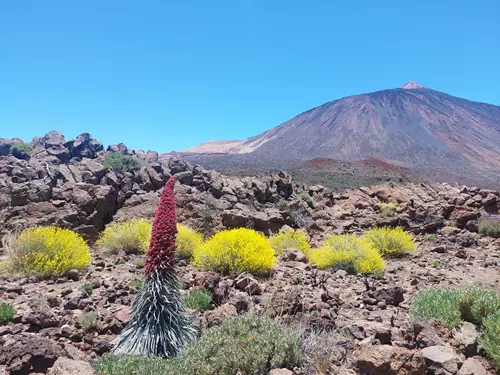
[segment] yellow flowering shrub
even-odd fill
[[[268,272],[276,263],[276,258],[274,249],[270,246],[267,238],[263,235],[253,230],[245,228],[226,230],[217,233],[205,242],[201,247],[194,249],[193,256],[194,264],[206,270],[212,270],[226,274],[235,273],[239,273],[247,271],[256,274]]]
[[[271,247],[275,250],[278,255],[283,255],[286,249],[293,248],[297,249],[307,255],[310,249],[308,234],[303,231],[299,230],[295,230],[291,228],[287,228],[272,236],[269,240]]]
[[[144,253],[148,250],[150,237],[152,228],[152,224],[148,221],[144,219],[132,219],[126,221],[114,223],[106,228],[100,235],[97,241],[97,245],[102,247],[107,250],[116,253],[121,250],[130,253],[135,252]]]
[[[190,259],[195,249],[198,249],[203,243],[203,238],[201,234],[194,230],[182,224],[177,224],[177,231],[178,229],[176,240],[176,252],[178,257],[182,259]]]
[[[339,235],[333,234],[323,242],[322,246],[316,249],[312,249],[309,253],[308,257],[310,261],[318,265],[319,268],[336,268],[343,269],[352,273],[371,273],[384,270],[385,266],[384,262],[379,252],[371,246],[370,242],[364,238],[360,238],[353,234]]]
[[[380,228],[374,228],[365,233],[364,237],[370,242],[371,246],[378,250],[383,256],[398,255],[416,250],[416,245],[411,234],[399,227],[395,228],[385,227]]]
[[[40,226],[27,229],[22,232],[9,243],[8,250],[10,254],[9,263],[13,270],[17,272],[31,273],[39,275],[44,277],[61,275],[72,269],[79,269],[89,264],[91,257],[88,246],[83,238],[78,234],[68,229],[51,226]]]

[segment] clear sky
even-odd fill
[[[500,0],[424,0],[414,1],[392,0],[325,0],[321,1],[289,0],[177,0],[86,0],[82,1],[54,0],[0,0],[0,137],[19,137],[26,140],[55,128],[70,138],[87,131],[105,144],[123,142],[133,149],[180,150],[213,139],[243,139],[275,126],[310,108],[344,96],[400,86],[411,80],[440,91],[474,100],[500,105]]]

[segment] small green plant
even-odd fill
[[[277,206],[280,211],[285,211],[288,207],[288,201],[282,198],[281,197],[277,205]]]
[[[483,347],[488,355],[493,361],[496,367],[500,370],[500,310],[497,313],[486,318],[483,322],[483,333],[479,338],[479,342]]]
[[[379,210],[382,216],[388,217],[393,216],[397,213],[398,207],[393,203],[381,203],[378,205],[379,209]]]
[[[447,289],[428,289],[422,291],[414,297],[410,310],[410,314],[414,320],[424,320],[434,318],[439,320],[449,327],[458,327],[462,322],[462,318],[459,307],[460,295],[460,291]]]
[[[364,237],[370,242],[373,247],[379,251],[382,256],[401,255],[405,253],[415,251],[416,249],[416,245],[411,234],[410,234],[399,227],[395,228],[385,227],[380,228],[374,228],[364,234]]]
[[[488,236],[498,238],[500,238],[500,215],[487,215],[479,219],[478,226],[478,232],[483,236]]]
[[[84,329],[84,331],[88,332],[92,331],[96,329],[98,325],[98,318],[96,314],[97,313],[90,312],[92,313],[87,313],[81,316],[76,322],[78,327]]]
[[[302,253],[306,254],[310,251],[309,238],[306,232],[299,230],[295,230],[291,228],[287,228],[289,229],[282,230],[278,233],[272,236],[269,241],[271,246],[275,250],[278,255],[284,255],[286,249],[293,248],[300,250]]]
[[[313,200],[312,198],[307,192],[303,191],[297,194],[297,196],[305,202],[306,202],[309,207],[313,209],[314,209],[315,205]]]
[[[142,280],[138,278],[135,278],[131,280],[129,284],[131,288],[132,288],[138,291],[138,290],[142,289],[143,285],[143,280]]]
[[[441,268],[441,266],[442,266],[440,261],[436,260],[437,261],[433,261],[432,266],[432,267],[437,268]]]
[[[139,160],[133,156],[127,155],[122,154],[118,152],[107,152],[105,156],[104,167],[120,173],[131,172],[138,169],[140,166]]]
[[[0,302],[0,325],[6,323],[11,320],[15,316],[16,312],[16,311],[10,303],[2,302]]]
[[[436,241],[436,234],[432,234],[434,233],[430,234],[425,234],[423,238],[423,241],[428,242],[432,242]]]
[[[204,311],[209,309],[212,301],[212,293],[204,290],[197,291],[191,291],[186,294],[183,299],[185,306],[191,309],[200,311]]]
[[[92,284],[88,283],[85,283],[82,288],[83,288],[84,291],[89,295],[91,295],[93,291],[93,287]]]

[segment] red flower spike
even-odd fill
[[[155,273],[163,275],[173,273],[175,262],[176,240],[177,229],[176,222],[176,206],[173,189],[176,179],[172,176],[167,182],[162,193],[153,224],[149,248],[147,253],[146,268],[146,275],[151,275]]]

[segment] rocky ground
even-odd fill
[[[297,186],[284,174],[264,178],[230,178],[155,152],[131,152],[124,145],[110,146],[110,150],[134,155],[142,161],[142,168],[132,173],[117,173],[103,167],[104,150],[101,144],[86,134],[66,143],[62,134],[52,133],[33,141],[33,152],[27,161],[8,153],[13,140],[1,140],[0,148],[0,235],[36,224],[58,224],[77,230],[91,242],[110,220],[153,216],[163,183],[171,175],[178,175],[176,194],[179,220],[209,235],[218,229],[245,226],[270,234],[285,225],[307,230],[314,246],[329,233],[358,233],[373,226],[398,225],[413,233],[419,244],[416,252],[405,257],[387,260],[386,274],[380,278],[348,275],[343,271],[319,271],[297,250],[289,249],[269,276],[260,278],[249,275],[229,277],[199,270],[188,264],[178,265],[185,290],[207,289],[214,294],[212,309],[202,313],[194,312],[203,328],[217,325],[226,318],[251,312],[268,314],[291,325],[334,328],[339,337],[331,358],[330,374],[486,374],[494,372],[478,346],[476,329],[465,324],[458,332],[451,331],[436,323],[414,324],[409,321],[408,308],[413,296],[421,289],[436,286],[458,287],[478,283],[500,291],[500,240],[477,236],[477,220],[482,214],[499,212],[499,192],[434,183],[373,186],[336,193],[321,186]],[[144,255],[110,254],[94,247],[92,264],[86,269],[55,280],[39,280],[33,277],[20,279],[3,276],[0,283],[0,299],[12,303],[18,311],[13,321],[0,327],[0,374],[91,374],[88,363],[110,351],[112,341],[128,321],[130,308],[143,272]],[[399,208],[395,216],[382,216],[379,210],[380,202],[395,202]],[[299,191],[308,191],[314,202],[313,209],[295,195]],[[82,316],[93,324],[85,324],[81,327]],[[435,241],[423,236],[436,233]]]

